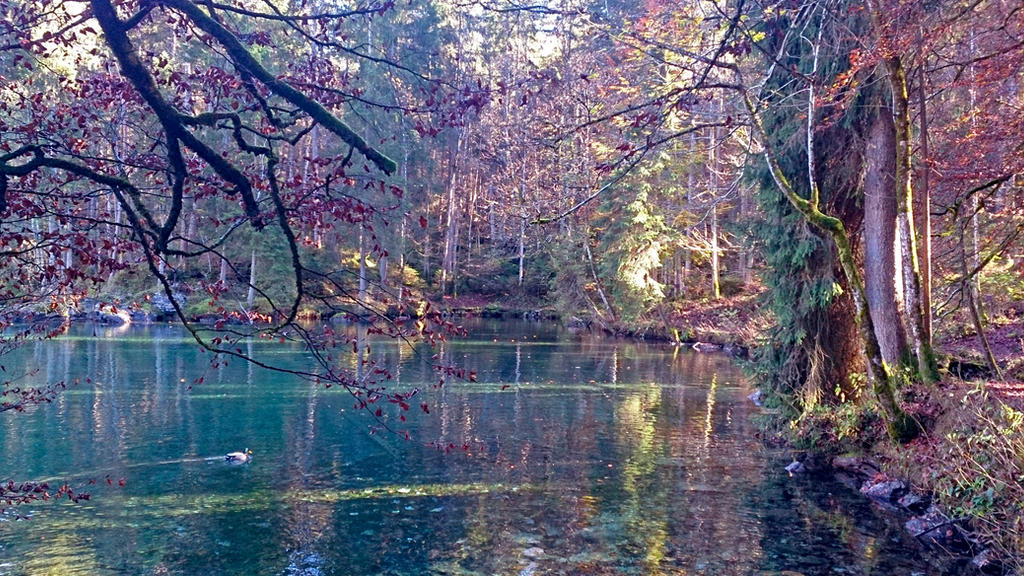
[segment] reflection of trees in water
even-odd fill
[[[910,560],[916,548],[903,531],[901,522],[895,522],[879,514],[867,499],[830,477],[802,476],[789,478],[781,470],[773,469],[767,473],[745,499],[741,507],[759,514],[766,529],[760,544],[764,552],[760,569],[769,570],[798,569],[809,574],[834,572],[838,569],[857,574],[901,574],[924,573],[921,563]],[[951,574],[961,573],[955,569]]]
[[[624,466],[612,485],[594,487],[603,508],[602,521],[613,525],[602,529],[611,537],[606,543],[609,569],[626,558],[642,566],[646,574],[679,573],[682,567],[715,573],[727,562],[731,573],[741,573],[756,560],[758,550],[749,544],[758,540],[757,524],[737,517],[732,503],[746,487],[741,476],[756,477],[758,470],[753,461],[756,450],[752,444],[729,440],[721,431],[733,425],[728,407],[715,410],[714,396],[716,388],[665,387],[652,383],[624,396],[615,406],[616,446]],[[729,435],[737,434],[735,430],[724,430]]]
[[[57,409],[2,420],[1,448],[13,457],[1,465],[29,468],[37,455],[65,470],[105,461],[112,471],[129,466],[133,482],[126,490],[133,501],[155,506],[141,519],[137,510],[112,519],[114,537],[68,543],[86,566],[91,562],[128,567],[122,573],[139,572],[138,565],[197,574],[234,561],[262,566],[275,573],[423,574],[432,565],[442,573],[516,574],[534,562],[537,573],[608,574],[747,574],[759,568],[805,570],[783,561],[796,542],[822,537],[821,551],[840,540],[850,548],[849,567],[870,566],[888,543],[869,540],[849,522],[846,509],[767,470],[748,419],[750,407],[726,359],[672,347],[645,346],[623,341],[584,339],[562,346],[536,339],[451,341],[436,349],[370,340],[364,359],[392,370],[395,387],[422,385],[431,415],[409,414],[414,440],[365,433],[371,419],[352,411],[352,398],[342,391],[280,381],[242,364],[210,368],[208,358],[180,341],[71,340],[41,344],[30,358],[50,380],[89,370],[96,383],[78,386]],[[395,498],[378,494],[351,499],[305,498],[344,490],[352,493],[381,484],[435,487],[425,496]],[[170,462],[190,456],[215,456],[230,448],[254,447],[257,459],[252,466],[229,469],[214,463]],[[479,383],[451,382],[434,391],[436,364],[452,363],[478,372]],[[206,491],[220,500],[213,511],[183,509],[160,518],[167,501],[201,502]],[[40,432],[76,439],[34,448]],[[236,497],[248,498],[250,509],[235,511]],[[70,526],[89,515],[73,507]],[[205,384],[186,390],[201,373],[210,376]],[[72,445],[84,447],[81,453],[63,453]],[[151,555],[129,558],[131,548]]]
[[[313,574],[322,573],[323,558],[321,550],[325,536],[333,531],[335,511],[333,506],[322,503],[304,502],[293,497],[315,486],[314,478],[319,463],[315,458],[319,429],[317,416],[320,402],[320,387],[305,383],[306,391],[299,421],[286,424],[282,430],[285,442],[285,458],[281,471],[284,487],[282,494],[284,498],[279,531],[286,541],[289,552],[288,570],[301,574]],[[337,468],[336,460],[330,468]],[[362,360],[363,347],[358,359]]]
[[[101,340],[71,340],[41,344],[35,363],[45,367],[46,379],[64,378],[76,368],[95,374],[95,392],[83,385],[76,393],[93,393],[88,403],[71,402],[46,414],[42,425],[64,435],[75,431],[86,445],[123,456],[123,467],[144,459],[215,455],[220,446],[209,446],[210,439],[246,443],[251,437],[280,442],[286,456],[271,471],[277,492],[268,494],[268,506],[281,508],[262,529],[275,534],[273,547],[258,554],[272,558],[293,551],[300,565],[329,545],[335,555],[344,538],[359,538],[361,549],[340,554],[355,566],[368,566],[395,552],[433,556],[490,571],[521,565],[523,550],[535,546],[547,550],[547,558],[576,556],[576,564],[610,568],[628,560],[653,571],[679,551],[670,536],[677,523],[673,487],[676,478],[665,476],[661,461],[680,450],[683,435],[668,429],[688,420],[679,413],[687,398],[678,372],[699,369],[708,362],[690,353],[647,353],[631,343],[588,340],[568,348],[528,340],[515,343],[517,354],[495,353],[494,342],[482,348],[453,341],[427,353],[375,341],[367,359],[393,368],[410,382],[431,381],[435,364],[455,363],[492,376],[491,383],[463,389],[458,382],[439,388],[431,416],[417,420],[417,437],[457,446],[454,454],[399,448],[369,450],[386,459],[400,454],[404,461],[386,464],[443,482],[485,481],[506,486],[492,493],[438,500],[445,513],[429,518],[423,508],[388,519],[390,502],[367,502],[345,506],[294,501],[287,495],[322,482],[326,469],[343,478],[350,470],[341,425],[325,419],[322,411],[342,408],[350,399],[303,386],[297,394],[245,366],[209,368],[208,359],[187,345],[157,339],[139,344]],[[161,565],[173,567],[216,565],[244,551],[225,552],[207,543],[196,547],[192,534],[203,534],[206,541],[231,540],[235,529],[218,515],[197,514],[178,519],[177,529],[149,547],[165,550]],[[269,385],[289,393],[270,406],[262,389]],[[433,535],[417,535],[417,522],[441,526]],[[227,389],[242,396],[227,402],[207,400]],[[121,541],[140,548],[137,531],[126,530]],[[200,374],[212,374],[206,383],[186,390]],[[519,384],[501,393],[500,383],[516,381],[517,361]],[[257,450],[260,471],[273,465]],[[153,443],[162,429],[179,431]],[[185,493],[199,486],[178,485]],[[676,387],[662,388],[653,382],[664,382]],[[361,536],[368,525],[374,535]]]
[[[542,566],[601,574],[630,564],[649,574],[678,572],[680,566],[725,559],[735,566],[756,565],[757,523],[740,523],[730,512],[744,487],[727,481],[718,486],[712,475],[734,466],[750,468],[745,480],[752,483],[760,471],[750,464],[758,455],[753,443],[718,442],[716,429],[732,435],[746,420],[734,419],[730,402],[716,409],[708,382],[714,374],[694,372],[724,365],[722,359],[669,350],[651,355],[633,344],[583,341],[578,348],[568,350],[521,342],[516,347],[530,362],[519,364],[523,385],[495,395],[449,395],[441,409],[440,443],[470,442],[482,474],[493,480],[532,487],[531,496],[512,494],[481,496],[468,505],[464,539],[450,558],[466,568],[501,572],[526,563],[523,551],[536,545],[547,554],[536,561]],[[569,375],[565,386],[538,384],[530,372]],[[516,371],[494,364],[477,371],[514,376]],[[695,386],[684,385],[697,374]],[[501,418],[504,409],[512,418]]]
[[[656,415],[661,409],[662,389],[657,383],[643,386],[620,402],[615,411],[617,444],[624,448],[621,485],[625,494],[618,512],[622,519],[627,540],[626,551],[631,555],[635,555],[643,564],[648,574],[659,574],[661,563],[668,553],[669,495],[671,488],[664,474],[658,474],[659,462],[667,455],[668,445],[658,436]]]
[[[33,556],[25,559],[24,567],[27,574],[39,574],[69,576],[90,576],[101,573],[100,568],[102,564],[98,561],[96,552],[87,540],[81,537],[73,531],[55,531],[51,530],[44,534],[37,535],[48,540],[48,553]]]

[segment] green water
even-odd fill
[[[147,327],[120,332],[80,326],[69,339],[31,344],[0,359],[7,379],[29,367],[39,369],[21,383],[81,379],[53,403],[22,414],[0,413],[0,479],[47,479],[91,490],[91,501],[47,503],[9,511],[0,523],[0,575],[491,575],[746,575],[788,570],[809,574],[933,574],[895,522],[879,515],[853,492],[827,479],[789,478],[781,468],[786,462],[756,441],[748,387],[729,359],[665,346],[575,337],[535,323],[474,324],[470,337],[434,350],[373,341],[369,356],[394,371],[397,387],[423,386],[431,414],[413,409],[405,426],[412,436],[368,432],[374,421],[342,390],[324,388],[237,362],[216,367],[174,327]],[[478,382],[432,388],[434,354],[478,372]],[[248,345],[284,365],[302,367],[308,360],[301,349],[287,344],[263,343]],[[256,454],[250,465],[227,465],[222,454],[248,447]],[[124,487],[105,485],[107,477],[127,480]]]

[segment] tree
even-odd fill
[[[389,390],[382,370],[349,375],[332,350],[350,346],[348,338],[327,327],[311,330],[297,322],[310,306],[325,314],[361,316],[384,310],[387,293],[370,302],[355,295],[339,253],[324,238],[342,238],[346,226],[365,238],[363,259],[388,255],[373,232],[392,199],[400,199],[403,191],[387,178],[398,165],[371,141],[372,127],[361,123],[358,112],[366,109],[402,112],[424,129],[423,114],[447,108],[453,116],[471,105],[443,97],[447,86],[348,39],[350,34],[387,13],[390,3],[367,2],[347,11],[316,2],[289,10],[175,0],[115,3],[99,0],[84,3],[5,2],[0,52],[4,80],[0,94],[0,248],[7,272],[0,296],[4,324],[35,317],[52,328],[52,317],[65,324],[68,313],[88,294],[138,298],[136,307],[154,296],[152,284],[131,295],[116,283],[122,273],[144,271],[198,343],[219,357],[234,357],[271,369],[282,369],[234,344],[244,337],[287,338],[305,341],[318,362],[297,374],[319,383],[345,385],[361,408],[388,399],[404,412],[414,391]],[[376,73],[402,79],[411,98],[432,95],[435,101],[421,106],[374,100],[358,79]],[[375,329],[397,336],[434,336],[432,325],[388,323]],[[216,281],[200,271],[214,261],[221,269]],[[215,325],[206,328],[192,321],[197,314],[214,317]],[[256,245],[272,246],[278,257],[266,259]],[[281,266],[272,277],[264,278],[259,269]],[[282,285],[280,271],[286,270],[291,279]],[[249,302],[235,311],[232,300]]]
[[[891,111],[880,103],[872,121],[865,152],[864,210],[865,218],[865,254],[864,258],[866,299],[878,337],[883,361],[890,366],[899,366],[908,347],[903,321],[897,303],[899,298],[896,282],[898,278],[895,252],[897,211],[895,180],[895,130],[891,119]]]
[[[1004,2],[985,2],[965,7],[950,5],[928,14],[929,24],[941,32],[928,37],[929,59],[920,63],[923,69],[920,89],[923,102],[928,103],[926,124],[922,121],[922,137],[928,136],[929,152],[923,174],[927,175],[937,222],[935,272],[956,277],[951,294],[937,301],[938,313],[946,314],[965,307],[992,374],[1000,374],[986,337],[981,283],[987,266],[1003,258],[1019,238],[1020,216],[1010,207],[1019,196],[1019,188],[1012,185],[1013,175],[1022,169],[1019,112],[1021,101],[1020,84],[1024,50],[1019,31],[1024,23],[1018,10]]]
[[[901,267],[904,292],[904,305],[913,345],[919,377],[931,382],[937,378],[937,368],[930,342],[926,339],[925,320],[926,314],[922,311],[921,278],[913,213],[912,158],[913,141],[908,82],[901,54],[891,46],[891,40],[899,36],[891,27],[891,20],[884,19],[877,1],[869,0],[868,5],[885,68],[891,93],[895,131],[895,173],[897,208],[897,224],[901,253]]]
[[[833,131],[827,142],[857,142],[857,133],[848,129],[847,104],[859,95],[855,87],[841,85],[850,64],[843,59],[862,38],[853,35],[865,27],[856,12],[807,4],[797,11],[774,7],[748,7],[743,2],[735,6],[714,4],[708,8],[713,17],[703,21],[666,18],[662,32],[686,21],[704,34],[649,34],[640,49],[652,55],[668,48],[680,57],[681,83],[652,101],[635,105],[628,110],[642,110],[658,120],[644,124],[646,143],[637,148],[647,150],[662,142],[650,127],[661,125],[672,110],[690,109],[703,98],[711,100],[724,93],[733,105],[733,114],[749,117],[748,125],[760,146],[770,184],[807,223],[827,238],[844,281],[838,284],[851,296],[855,314],[845,314],[846,326],[856,326],[875,395],[893,439],[904,440],[916,434],[917,424],[902,411],[896,394],[904,374],[882,359],[858,259],[857,232],[862,216],[845,204],[855,198],[862,164],[842,165],[843,159],[852,156],[839,150],[817,151],[818,134]],[[820,358],[838,358],[831,354],[810,353],[799,377],[839,387],[848,385],[845,379],[822,378]],[[837,327],[818,324],[812,333],[796,333],[794,342],[819,342],[819,338],[834,338],[840,349],[850,334]],[[836,361],[850,370],[858,359],[849,353]],[[832,78],[840,78],[840,86],[833,93],[821,94]],[[754,50],[762,57],[760,64],[743,57]],[[819,303],[828,303],[837,290],[825,291]],[[798,102],[797,113],[788,113],[794,101]],[[792,285],[778,285],[780,289],[792,291]],[[905,157],[897,155],[897,166]],[[862,150],[852,157],[863,158]],[[905,174],[897,172],[898,182]]]

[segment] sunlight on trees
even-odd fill
[[[146,318],[174,316],[219,360],[233,357],[272,369],[284,369],[238,345],[245,338],[300,340],[310,348],[315,365],[295,372],[316,383],[345,386],[362,409],[387,401],[403,413],[415,391],[391,390],[385,369],[354,370],[339,355],[359,344],[335,328],[336,322],[365,322],[393,337],[434,340],[455,327],[438,314],[467,300],[522,310],[550,309],[613,334],[678,333],[677,318],[695,304],[760,294],[776,325],[756,352],[759,376],[791,419],[860,400],[864,368],[893,437],[906,440],[921,426],[903,411],[904,387],[937,380],[939,339],[974,338],[993,377],[1020,377],[999,328],[1023,313],[1012,299],[1024,290],[1020,271],[1024,158],[1024,14],[1012,1],[986,0],[971,5],[895,0],[826,3],[561,1],[526,5],[500,0],[325,3],[198,2],[191,0],[52,2],[6,0],[0,6],[0,317],[6,346],[59,333],[73,314],[104,309]],[[16,410],[53,396],[45,389],[5,400],[4,410]],[[439,367],[439,383],[464,373]]]

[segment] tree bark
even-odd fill
[[[916,237],[914,233],[912,173],[912,139],[908,84],[901,57],[897,53],[884,57],[884,64],[891,93],[897,145],[895,175],[897,195],[898,231],[901,244],[901,261],[903,269],[904,293],[904,307],[915,356],[919,377],[926,382],[935,382],[938,378],[938,371],[930,341],[925,339],[921,297],[921,275],[918,258]],[[876,0],[867,1],[873,25],[880,39],[886,33],[881,12]]]
[[[917,229],[920,241],[921,285],[921,305],[923,337],[928,344],[932,345],[932,277],[931,260],[932,256],[930,194],[930,154],[929,127],[926,103],[924,65],[923,61],[919,69],[919,101],[921,174],[921,185],[917,197],[919,205]]]
[[[934,382],[938,378],[937,367],[930,343],[924,339],[923,319],[920,287],[921,283],[915,236],[913,228],[913,198],[911,181],[912,142],[908,86],[900,57],[889,57],[885,62],[892,94],[897,147],[895,176],[897,191],[898,228],[900,241],[905,297],[904,304],[920,377],[924,382]]]
[[[895,280],[897,276],[895,251],[897,207],[895,182],[894,178],[896,150],[895,131],[891,115],[884,108],[873,119],[865,151],[864,205],[865,294],[883,359],[891,367],[897,366],[907,349],[906,335],[899,312]]]
[[[714,299],[721,299],[720,271],[718,211],[717,202],[720,192],[720,186],[718,166],[718,151],[719,141],[717,128],[712,128],[710,136],[709,157],[710,182],[711,192],[710,235],[712,295]]]

